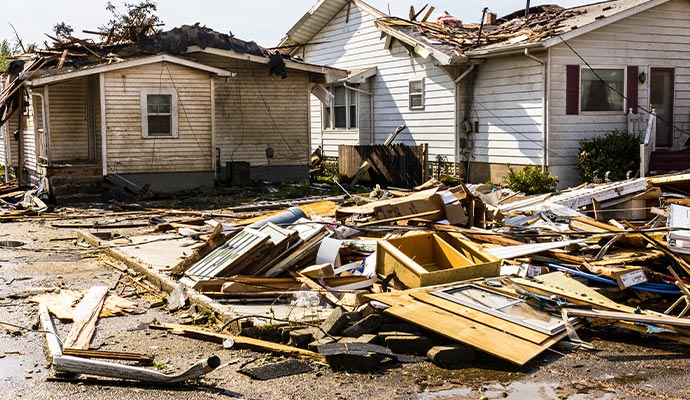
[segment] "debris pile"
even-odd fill
[[[208,218],[160,224],[153,234],[124,240],[136,246],[110,247],[110,254],[127,261],[169,287],[168,303],[181,310],[191,306],[209,307],[225,325],[205,328],[193,326],[156,324],[151,327],[218,342],[232,339],[232,345],[325,362],[335,369],[371,370],[384,361],[415,362],[426,358],[443,367],[472,360],[478,350],[522,366],[563,339],[585,349],[592,346],[578,337],[579,328],[609,324],[689,344],[686,314],[690,306],[686,281],[690,276],[687,239],[690,228],[690,205],[684,194],[690,176],[681,174],[597,184],[587,184],[555,194],[528,196],[487,185],[461,185],[449,188],[434,179],[412,191],[376,190],[370,195],[351,195],[341,204],[329,200],[302,205],[248,219],[234,219],[224,224]],[[266,322],[278,327],[277,343],[252,338]],[[268,367],[269,372],[281,376],[284,366]],[[82,235],[101,245],[108,244],[83,231]],[[196,244],[191,253],[186,246],[189,240]],[[191,323],[200,319],[186,318],[182,320]],[[249,373],[261,376],[263,369]]]

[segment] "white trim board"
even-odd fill
[[[86,67],[82,69],[63,72],[60,72],[54,75],[46,76],[33,79],[29,82],[29,86],[35,87],[67,80],[79,77],[97,74],[105,72],[151,64],[161,62],[167,62],[209,72],[219,76],[232,77],[237,74],[223,69],[213,67],[197,62],[183,58],[165,54],[161,54],[142,58],[138,58],[126,61],[104,65],[99,65],[91,67]]]

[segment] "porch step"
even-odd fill
[[[96,203],[102,201],[103,190],[102,186],[103,178],[101,175],[88,176],[80,175],[60,175],[58,176],[52,176],[50,179],[56,203],[62,205],[66,204],[85,203]]]
[[[690,149],[685,149],[687,150],[675,151],[658,150],[652,153],[649,167],[650,173],[658,175],[681,171],[690,169]]]

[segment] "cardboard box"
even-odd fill
[[[439,213],[424,218],[431,220],[443,219],[444,211],[444,204],[441,196],[436,193],[437,189],[432,189],[401,198],[392,200],[384,204],[375,207],[374,212],[377,219],[380,220],[398,217],[408,215],[412,215],[436,210]]]
[[[388,276],[394,272],[396,276],[394,282],[397,287],[421,287],[461,281],[477,278],[498,276],[501,262],[491,256],[483,254],[465,241],[455,238],[453,246],[438,234],[420,233],[393,239],[379,241],[377,245],[377,273],[384,276]]]
[[[445,215],[447,219],[451,225],[466,225],[468,221],[468,217],[465,212],[464,208],[461,203],[456,202],[456,203],[445,204]]]

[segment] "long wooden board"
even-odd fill
[[[536,344],[505,332],[417,300],[408,295],[396,296],[383,296],[371,295],[367,297],[392,305],[384,312],[456,341],[464,343],[518,365],[523,365],[563,338],[566,334],[564,333],[554,336],[540,344]]]
[[[108,290],[108,286],[94,286],[89,291],[75,308],[74,313],[74,322],[64,342],[64,348],[88,349],[92,338],[95,332],[96,323],[101,312]]]
[[[520,338],[524,339],[536,344],[540,344],[548,340],[551,336],[546,334],[511,322],[489,314],[484,313],[439,297],[426,292],[411,293],[412,297],[422,302],[452,313],[494,328],[497,330],[509,333]]]

